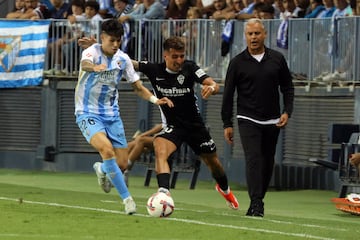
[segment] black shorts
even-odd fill
[[[203,153],[212,153],[216,152],[216,146],[207,129],[204,125],[197,125],[192,128],[181,128],[167,125],[160,133],[155,136],[158,137],[162,137],[174,143],[178,149],[180,148],[182,143],[185,142],[191,147],[195,154],[199,155]]]

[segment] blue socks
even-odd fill
[[[109,160],[104,160],[102,165],[101,166],[102,171],[103,171],[117,190],[120,196],[123,200],[130,196],[128,189],[124,180],[123,175],[114,158]]]

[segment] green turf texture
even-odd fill
[[[359,239],[360,227],[360,217],[338,211],[330,199],[337,196],[337,192],[329,191],[308,190],[294,191],[269,191],[265,200],[265,215],[264,219],[245,216],[249,201],[246,190],[237,186],[232,186],[240,204],[240,209],[236,211],[227,207],[224,200],[214,189],[214,182],[199,181],[195,189],[189,190],[189,180],[179,179],[175,189],[170,190],[175,203],[175,212],[168,218],[155,218],[147,216],[146,203],[149,196],[157,190],[155,177],[151,179],[150,187],[143,187],[144,178],[130,176],[130,190],[138,206],[138,211],[136,215],[128,216],[123,213],[124,207],[114,188],[110,194],[103,193],[98,185],[95,174],[87,173],[67,173],[35,172],[4,169],[0,169],[0,239],[19,239],[23,240],[32,239],[40,240],[45,239],[114,239],[181,240],[238,239],[261,240],[274,239],[278,240],[299,239]]]

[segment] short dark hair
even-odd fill
[[[256,9],[258,12],[260,8],[261,10],[261,6],[262,7],[266,4],[263,2],[258,2],[253,5],[253,9]]]
[[[165,40],[163,44],[163,49],[166,50],[170,50],[170,48],[177,50],[184,50],[185,48],[185,44],[181,37],[176,36],[172,36]]]
[[[110,19],[102,22],[101,26],[101,30],[107,34],[111,36],[118,37],[122,37],[124,33],[124,30],[122,25],[118,20],[114,19]]]
[[[116,0],[118,1],[125,2],[123,3],[129,4],[129,0]],[[113,0],[113,3],[115,3],[115,0]]]
[[[262,12],[273,14],[275,13],[275,10],[273,6],[269,4],[265,4],[259,7],[259,11]],[[323,0],[319,0],[321,1]]]
[[[96,12],[98,12],[100,8],[99,3],[95,0],[87,0],[89,1],[85,2],[85,9],[86,7],[90,7],[94,9],[95,9]]]
[[[319,5],[323,5],[323,1],[321,0],[313,0],[313,2],[315,2]]]
[[[84,10],[85,9],[85,5],[83,0],[72,0],[71,2],[71,6],[75,6],[80,7]]]

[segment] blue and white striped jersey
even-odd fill
[[[125,78],[129,83],[133,83],[139,79],[139,75],[135,71],[130,59],[128,55],[120,50],[115,53],[113,57],[108,57],[104,55],[101,49],[101,44],[95,44],[83,51],[81,61],[89,61],[96,65],[103,64],[107,64],[107,70],[99,72],[87,72],[81,70],[81,63],[80,66],[80,72],[78,82],[75,91],[75,115],[87,113],[95,114],[103,116],[119,116],[118,95],[118,85],[122,78]]]

